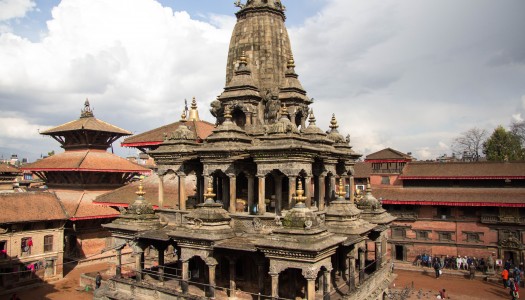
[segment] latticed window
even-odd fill
[[[439,240],[442,241],[452,241],[452,233],[450,232],[442,232],[440,233],[439,234]]]
[[[404,238],[406,236],[406,232],[405,228],[392,228],[392,237],[395,238]]]
[[[44,252],[48,252],[53,251],[53,235],[46,235],[48,236],[44,236]]]
[[[470,242],[480,242],[480,234],[478,233],[467,233],[467,241]]]

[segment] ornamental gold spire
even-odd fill
[[[81,114],[80,118],[83,118],[94,117],[93,111],[92,110],[90,106],[89,100],[86,98],[83,109],[81,109]]]
[[[330,122],[330,127],[332,130],[336,130],[339,126],[338,127],[338,122],[335,116],[335,114],[333,114]]]
[[[142,177],[139,182],[138,192],[137,190],[136,194],[139,198],[144,199],[144,195],[146,194],[144,190],[143,181]]]
[[[205,203],[208,204],[212,204],[214,203],[214,199],[213,199],[216,195],[217,194],[213,193],[213,183],[211,178],[208,182],[207,192],[203,195],[205,198]]]
[[[193,97],[191,105],[191,108],[189,112],[189,121],[200,121],[199,114],[198,112],[196,99],[197,98]]]
[[[337,194],[339,197],[339,199],[343,199],[343,201],[346,194],[344,183],[342,178],[339,178],[339,182]]]
[[[313,109],[310,110],[309,121],[309,125],[315,126],[316,124],[316,118],[315,118]]]
[[[304,196],[304,192],[302,184],[302,180],[299,180],[296,192],[296,196],[292,197],[292,198],[296,203],[295,207],[305,207],[305,202],[307,198]]]

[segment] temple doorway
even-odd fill
[[[405,256],[405,247],[401,245],[395,245],[395,259],[401,261],[403,261]]]

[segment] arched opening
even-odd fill
[[[222,204],[224,209],[228,210],[229,200],[229,179],[223,171],[219,170],[214,171],[210,174],[213,178],[213,190],[216,195],[215,198],[216,202]]]
[[[302,111],[298,111],[295,115],[295,119],[294,122],[298,129],[304,129],[302,128],[303,120],[304,117]]]
[[[244,129],[244,128],[246,124],[246,114],[239,108],[235,108],[232,113],[232,121],[238,126]]]
[[[293,299],[299,298],[302,299],[306,298],[306,294],[307,290],[306,281],[302,274],[302,270],[293,268],[289,268],[279,273],[279,291],[278,295],[282,298]]]
[[[208,270],[207,266],[203,260],[199,256],[195,256],[189,260],[189,284],[195,287],[201,291],[197,294],[204,296],[207,290],[208,276]]]

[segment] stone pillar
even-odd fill
[[[318,178],[318,184],[319,190],[318,195],[319,199],[318,200],[319,210],[321,211],[325,209],[325,175],[321,174]]]
[[[210,299],[215,299],[215,285],[216,287],[215,276],[216,264],[208,264],[209,283],[209,295]]]
[[[231,213],[235,213],[236,211],[236,176],[234,175],[229,175],[229,212]]]
[[[311,208],[312,203],[311,198],[312,195],[311,190],[311,178],[313,177],[307,176],[305,177],[305,181],[304,188],[305,192],[304,196],[306,197],[306,206],[309,208]]]
[[[335,200],[336,198],[335,191],[336,193],[336,178],[333,174],[330,178],[330,186],[329,188],[330,192],[328,197],[329,201]]]
[[[182,261],[182,277],[181,288],[183,293],[186,294],[188,293],[188,288],[189,270],[189,260],[184,260],[186,261]]]
[[[376,266],[376,270],[378,270],[382,264],[382,244],[380,239],[379,239],[375,241],[375,254]]]
[[[265,199],[265,176],[263,175],[258,175],[258,209],[259,207],[258,214],[261,215],[262,215],[266,213]]]
[[[246,112],[246,124],[244,125],[250,126],[248,125],[252,125],[252,113],[250,112]]]
[[[179,176],[179,209],[182,210],[186,210],[186,186],[186,175],[184,174],[180,175]]]
[[[236,285],[235,278],[235,260],[231,257],[229,257],[229,278],[230,288],[229,297],[231,298],[235,298]]]
[[[359,251],[359,286],[364,279],[364,271],[366,264],[366,252],[364,251]]]
[[[331,287],[331,270],[325,270],[323,274],[323,284],[324,282],[323,289],[323,299],[325,300],[330,299]]]
[[[159,276],[159,281],[164,282],[164,266],[165,262],[164,260],[165,248],[161,247],[159,247],[158,249],[157,247],[158,257]]]
[[[288,176],[289,182],[289,188],[288,186],[289,191],[288,204],[288,209],[292,209],[293,208],[295,204],[293,198],[294,193],[295,195],[296,189],[296,176]]]
[[[158,186],[159,191],[158,200],[158,204],[159,208],[162,208],[164,205],[164,184],[163,179],[164,181],[164,176],[159,174],[158,176],[159,178],[159,188]]]
[[[349,291],[353,291],[354,290],[356,285],[355,278],[355,273],[356,261],[354,256],[352,255],[350,255],[349,257],[348,255],[349,274],[348,281]]]
[[[282,185],[283,177],[280,175],[276,175],[275,178],[275,192],[276,200],[275,198],[276,204],[275,211],[276,215],[281,216],[282,206],[283,193],[282,189]]]
[[[277,299],[278,297],[279,281],[278,283],[279,278],[279,274],[277,273],[270,273],[271,279],[271,295],[273,299]],[[315,289],[315,286],[314,287]]]
[[[315,278],[307,278],[307,292],[306,299],[309,300],[315,300]]]
[[[250,212],[254,203],[254,176],[250,175],[247,176],[248,186],[248,211]]]
[[[117,254],[117,261],[116,272],[116,276],[117,278],[121,278],[122,276],[122,250],[121,248],[117,248],[116,250]]]
[[[144,253],[142,249],[135,251],[135,265],[136,279],[137,281],[141,281],[142,279],[142,275],[144,264]]]
[[[355,184],[354,177],[355,176],[351,175],[349,177],[349,198],[352,203],[355,203],[355,193],[354,195],[355,189]]]

